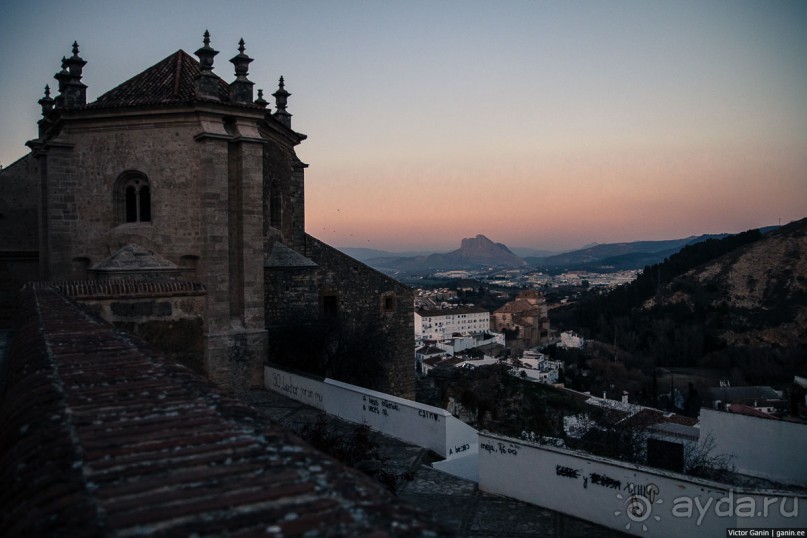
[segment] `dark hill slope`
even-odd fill
[[[727,325],[720,335],[726,344],[790,346],[807,344],[807,218],[794,222],[766,235],[760,240],[743,246],[683,274],[664,287],[661,293],[644,304],[644,309],[682,305],[693,313],[715,307],[727,310]]]
[[[548,269],[558,268],[575,269],[581,268],[590,269],[634,269],[661,262],[665,259],[688,245],[699,243],[712,239],[722,239],[728,234],[705,234],[679,239],[655,241],[642,241],[601,244],[573,251],[547,257],[530,257],[525,259],[529,264],[536,267]]]
[[[754,381],[790,378],[797,371],[803,373],[807,347],[807,218],[765,234],[753,230],[718,240],[709,240],[686,247],[662,263],[647,267],[633,283],[621,287],[606,295],[591,296],[570,307],[553,310],[553,324],[581,330],[589,337],[616,344],[622,349],[647,358],[650,364],[661,366],[714,366],[724,368],[737,368],[756,377]]]

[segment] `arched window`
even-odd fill
[[[116,182],[113,197],[116,224],[147,222],[151,222],[151,198],[149,182],[144,174],[134,171],[128,171],[120,175]]]

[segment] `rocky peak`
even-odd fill
[[[475,261],[479,263],[493,263],[499,265],[521,266],[527,264],[524,260],[515,255],[506,245],[499,243],[495,243],[482,234],[480,234],[473,238],[464,238],[461,242],[460,249],[451,253],[462,258]]]

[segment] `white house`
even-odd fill
[[[415,337],[441,341],[449,338],[456,333],[461,334],[476,333],[490,330],[490,313],[481,307],[469,306],[462,306],[456,308],[435,310],[429,309],[416,309],[414,314],[415,318]]]

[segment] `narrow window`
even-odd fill
[[[323,309],[323,314],[327,316],[333,317],[337,316],[338,312],[338,301],[336,295],[323,295],[323,301],[322,305]]]
[[[113,202],[115,218],[115,224],[146,222],[151,222],[151,198],[149,182],[144,174],[134,171],[127,171],[116,179],[113,195]]]
[[[134,186],[127,186],[125,190],[125,206],[126,215],[125,222],[138,222],[137,199],[137,192]]]

